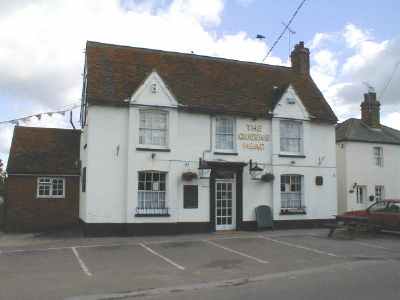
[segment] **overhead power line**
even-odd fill
[[[306,1],[307,0],[302,0],[301,2],[293,14],[290,19],[285,25],[286,25],[281,33],[275,41],[271,47],[262,61],[263,62],[268,58],[272,51],[278,43],[282,38],[285,33],[288,29],[294,19]]]
[[[399,67],[400,63],[400,59],[396,64],[388,80],[381,91],[380,95],[379,95],[381,100],[382,99],[386,91],[390,84],[393,79],[398,67]]]

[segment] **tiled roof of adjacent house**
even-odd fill
[[[400,131],[383,125],[379,128],[373,128],[369,126],[360,119],[350,118],[342,123],[338,124],[336,128],[336,142],[348,141],[365,142],[373,143],[390,144],[396,144],[400,145]]]
[[[12,174],[79,174],[80,170],[79,165],[80,137],[80,130],[61,129],[51,128],[23,127],[15,126],[7,167],[7,173]]]
[[[154,70],[159,74],[183,109],[211,113],[222,113],[244,115],[255,117],[265,117],[273,108],[276,101],[276,90],[281,90],[291,84],[298,94],[311,117],[322,122],[336,123],[337,119],[334,113],[322,94],[310,76],[304,76],[287,67],[239,61],[205,56],[106,44],[88,41],[86,48],[87,94],[87,100],[89,104],[115,105],[127,105],[125,100],[130,98],[150,74]]]

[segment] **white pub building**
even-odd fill
[[[88,42],[86,50],[82,108],[81,167],[80,207],[79,215],[87,234],[129,233],[133,235],[256,229],[255,208],[264,205],[271,207],[276,226],[294,227],[306,224],[314,224],[333,217],[337,212],[335,133],[336,117],[309,74],[309,51],[301,41],[291,53],[292,67],[286,67],[238,61],[197,55]]]

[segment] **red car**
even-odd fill
[[[343,222],[346,224],[365,224],[370,228],[378,231],[382,229],[391,230],[400,230],[400,200],[390,199],[385,200],[376,202],[370,206],[365,210],[353,211],[347,212],[341,215],[338,215],[336,218],[338,222]]]

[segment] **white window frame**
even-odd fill
[[[374,146],[373,148],[374,162],[375,162],[374,164],[379,167],[383,167],[384,165],[384,158],[383,147],[379,146]]]
[[[376,185],[375,188],[375,200],[377,201],[381,201],[385,199],[385,189],[384,185]]]
[[[236,153],[237,149],[236,132],[236,118],[228,116],[217,116],[216,118],[215,116],[214,143],[214,152],[231,153]],[[225,135],[229,135],[231,134],[227,134],[217,133],[217,131],[218,121],[222,119],[229,120],[232,122],[232,140],[233,142],[232,149],[222,149],[218,148],[218,136]]]
[[[367,200],[367,186],[363,185],[357,185],[356,190],[356,203],[358,204],[362,204],[366,202]],[[361,192],[362,190],[362,194]]]
[[[65,178],[61,177],[47,176],[45,177],[38,177],[37,180],[37,198],[65,198]],[[62,188],[63,194],[61,195],[53,195],[53,185],[52,180],[62,180],[63,185]],[[48,186],[49,184],[49,195],[40,195],[40,190],[41,184],[45,184],[42,182],[41,181],[43,180],[47,180],[49,181]]]
[[[138,146],[141,147],[145,148],[162,149],[168,149],[169,145],[169,111],[165,110],[157,109],[139,109],[138,114],[139,114],[138,121]],[[166,118],[166,128],[164,129],[165,133],[165,145],[152,144],[146,143],[141,143],[141,131],[142,129],[147,130],[161,130],[159,129],[149,128],[145,128],[141,127],[141,122],[142,114],[144,114],[145,113],[158,113],[165,114]]]
[[[304,135],[303,122],[298,120],[286,119],[281,119],[279,123],[279,146],[280,152],[281,154],[294,155],[303,155],[304,151]],[[299,132],[300,136],[298,138],[286,137],[283,136],[283,132],[282,127],[284,123],[289,123],[296,124],[298,125],[300,130]],[[297,139],[299,143],[299,151],[288,151],[288,149],[282,149],[283,145],[282,140],[285,139]]]
[[[305,208],[304,197],[304,176],[299,174],[281,174],[280,179],[280,194],[281,204],[280,202],[281,209],[296,210],[301,210]],[[300,191],[291,191],[290,185],[296,184],[300,187]],[[292,205],[281,205],[285,202],[291,202],[299,201],[299,205],[296,206]],[[282,180],[285,177],[289,178],[289,183],[283,183]],[[282,191],[282,184],[285,184],[285,191]],[[296,197],[299,199],[292,199]]]
[[[159,209],[168,209],[167,192],[167,172],[160,171],[154,170],[144,170],[142,171],[138,171],[137,188],[137,208],[141,210],[152,209],[156,210]],[[154,174],[161,175],[162,173],[164,177],[164,181],[159,180],[157,181],[154,180]],[[151,186],[151,190],[146,189],[146,182],[150,182]],[[140,180],[140,174],[144,172],[145,180]],[[160,185],[162,182],[164,185],[164,190],[160,190]],[[151,179],[147,181],[147,174],[151,174]],[[143,189],[140,188],[141,182],[143,185]],[[150,197],[146,196],[150,194]],[[152,197],[153,199],[148,200]],[[143,200],[140,199],[143,198]]]

